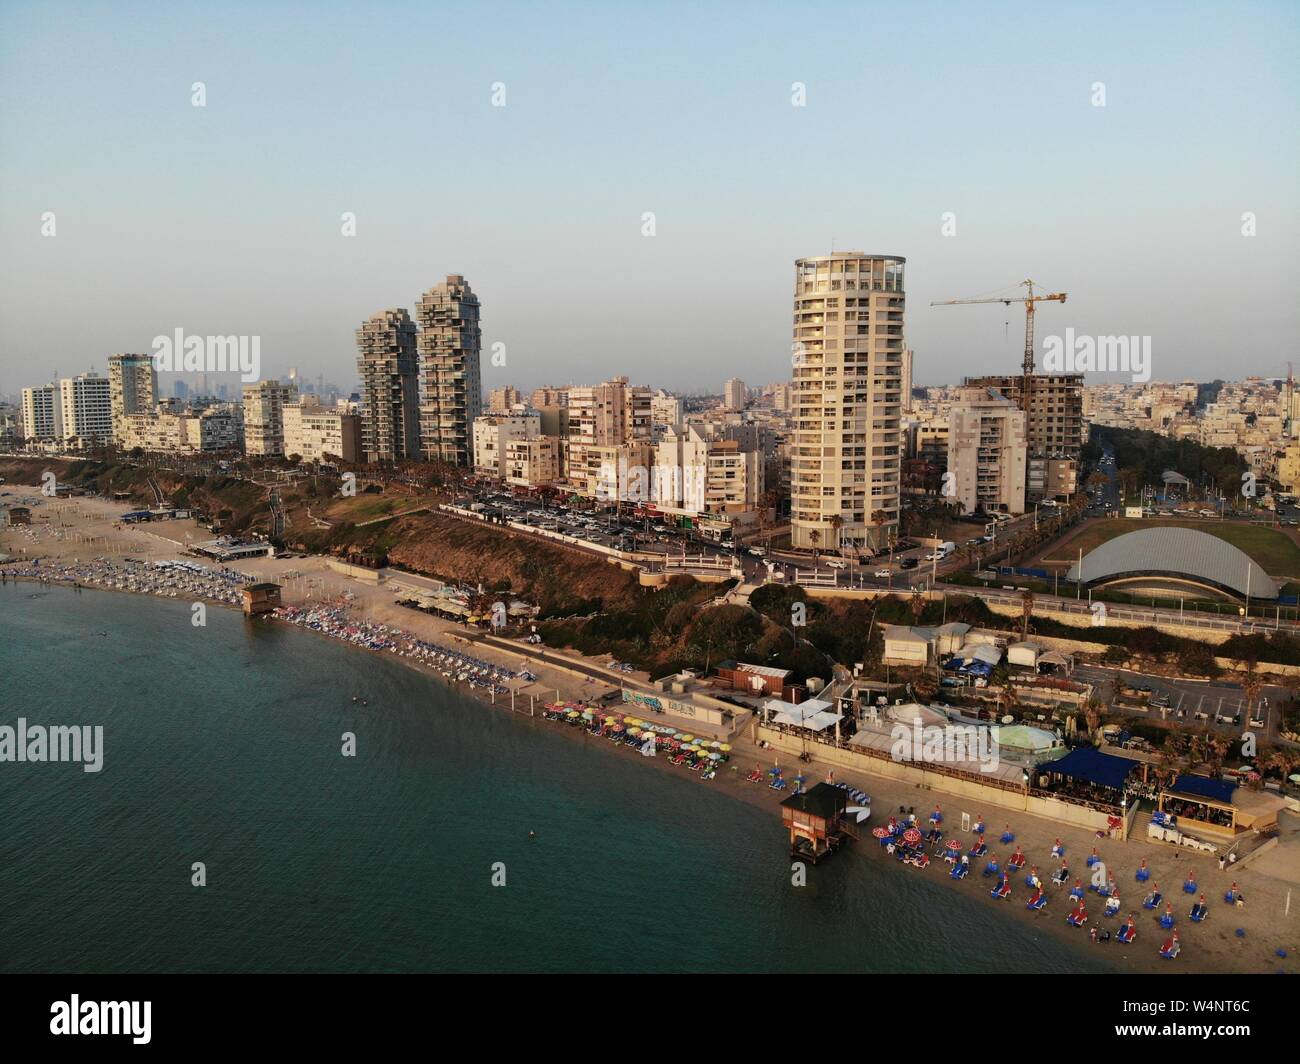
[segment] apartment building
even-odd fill
[[[21,392],[21,408],[22,434],[27,442],[54,442],[62,439],[62,409],[58,381],[42,386],[23,388]]]
[[[757,510],[765,488],[765,464],[762,452],[755,448],[745,449],[740,441],[732,439],[708,439],[692,425],[679,432],[671,432],[655,446],[652,491],[652,499],[657,509],[677,514],[692,516],[704,513],[733,514]]]
[[[509,413],[514,407],[524,403],[524,398],[519,390],[511,386],[504,386],[490,391],[487,412],[492,414]]]
[[[1025,413],[1012,402],[995,391],[968,389],[963,397],[949,409],[947,472],[953,475],[948,479],[965,514],[973,511],[1023,513],[1025,508],[1028,450]]]
[[[650,411],[652,430],[652,435],[657,438],[669,430],[678,430],[683,423],[685,416],[684,403],[682,399],[659,388],[652,393],[650,403]]]
[[[157,381],[157,376],[152,357],[148,354],[130,354],[122,353],[109,356],[109,377],[110,399],[114,441],[121,445],[122,420],[126,415],[149,413],[160,398]]]
[[[354,464],[359,458],[361,434],[359,417],[334,407],[326,407],[301,400],[285,405],[283,413],[284,435],[284,454],[299,456],[302,461],[312,463],[340,461]]]
[[[562,480],[563,471],[562,450],[562,441],[554,436],[541,435],[529,438],[511,438],[506,441],[501,477],[509,485],[535,489],[556,485]]]
[[[594,386],[567,388],[565,450],[567,478],[576,491],[594,494],[593,468],[597,470],[604,458],[600,453],[606,449],[648,443],[652,438],[651,393],[648,387],[630,385],[627,377],[619,377]]]
[[[489,414],[480,416],[474,421],[472,442],[474,470],[477,474],[498,478],[502,477],[504,472],[504,460],[508,445],[511,441],[537,439],[541,434],[541,416],[535,412],[519,408],[511,413]]]
[[[248,455],[281,456],[285,454],[284,410],[299,399],[295,385],[272,380],[264,380],[244,385],[242,393],[245,450]]]
[[[77,448],[93,446],[110,442],[112,438],[112,410],[109,379],[92,372],[58,381],[62,440],[65,446]]]
[[[472,463],[472,425],[483,412],[482,405],[480,354],[481,348],[480,303],[463,276],[453,274],[424,294],[416,305],[416,319],[420,330],[418,342],[421,392],[420,423],[422,453],[427,460],[435,460],[466,467]]]
[[[740,411],[744,409],[746,404],[746,388],[743,380],[734,376],[726,381],[723,388],[723,408],[729,411]]]
[[[903,257],[846,252],[796,260],[793,304],[794,390],[790,446],[792,542],[798,548],[884,549],[897,526],[901,483],[901,391],[903,367],[905,298]]]
[[[1047,498],[1065,498],[1077,491],[1077,465],[1081,449],[1086,439],[1086,423],[1083,416],[1083,374],[1034,374],[1026,378],[1022,375],[991,376],[966,379],[965,386],[995,391],[1010,400],[1027,413],[1026,433],[1029,450],[1027,469],[1026,503],[1032,503]],[[1028,401],[1022,395],[1027,378],[1029,388]]]
[[[417,328],[405,309],[397,308],[378,312],[364,322],[357,331],[358,371],[361,381],[361,459],[366,462],[410,460],[420,457],[420,411],[417,351]]]

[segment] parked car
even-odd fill
[[[876,578],[885,579],[890,577],[892,571],[888,568],[883,568],[875,571],[874,575]]]
[[[833,569],[844,569],[848,568],[849,563],[842,559],[828,559],[826,564]]]

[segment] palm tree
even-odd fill
[[[844,522],[841,514],[837,513],[831,516],[828,522],[834,534],[834,548],[837,553],[842,553],[842,546],[840,533]]]
[[[1030,623],[1033,615],[1034,603],[1034,595],[1031,590],[1025,589],[1022,593],[1021,597],[1022,607],[1022,629],[1021,636],[1022,640],[1026,640],[1030,629]]]

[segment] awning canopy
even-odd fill
[[[1167,791],[1183,795],[1193,795],[1225,804],[1232,804],[1232,797],[1237,785],[1229,781],[1188,774],[1184,774],[1177,777]]]
[[[1080,747],[1071,751],[1063,757],[1042,766],[1044,771],[1115,789],[1122,789],[1129,775],[1136,766],[1136,762],[1129,759],[1107,754],[1094,747]]]

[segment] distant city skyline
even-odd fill
[[[1150,336],[1154,379],[1284,376],[1300,323],[1296,129],[1300,106],[1292,71],[1300,20],[1292,3],[1133,9],[1039,10],[1027,21],[946,3],[924,11],[826,4],[823,18],[723,5],[704,10],[477,7],[467,16],[482,27],[433,64],[392,62],[392,37],[374,31],[386,14],[412,42],[436,34],[447,12],[397,3],[355,12],[148,6],[0,5],[0,184],[0,393],[106,367],[111,353],[148,351],[153,336],[171,333],[260,335],[264,377],[298,372],[356,387],[355,326],[385,308],[415,310],[419,296],[450,273],[467,276],[482,304],[483,388],[600,381],[615,373],[678,392],[716,391],[733,375],[754,386],[789,378],[789,279],[795,259],[849,249],[907,257],[908,335],[918,387],[1018,369],[1024,322],[1019,307],[929,308],[929,301],[1010,292],[1027,277],[1070,298],[1039,312],[1038,340],[1057,333]],[[503,343],[504,367],[489,357]]]

